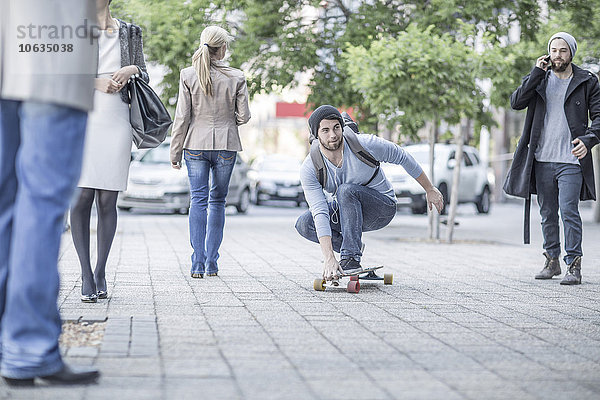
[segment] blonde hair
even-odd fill
[[[211,60],[211,56],[215,56],[220,49],[231,42],[232,38],[226,30],[218,26],[208,26],[202,31],[200,39],[202,43],[198,49],[194,54],[192,58],[192,63],[197,75],[201,87],[205,95],[213,96],[212,83],[210,74]]]

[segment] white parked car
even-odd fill
[[[490,209],[492,183],[488,180],[488,167],[482,164],[477,150],[470,146],[464,146],[463,160],[461,167],[458,196],[458,203],[475,203],[478,213],[487,214]],[[399,206],[409,206],[414,214],[426,213],[425,192],[418,183],[407,174],[403,167],[393,164],[383,163],[382,168],[386,176],[391,182],[397,197]],[[434,184],[444,196],[445,205],[449,204],[454,170],[456,145],[450,144],[435,144]],[[430,175],[429,160],[429,154],[430,148],[429,144],[407,145],[403,148],[411,154],[422,167],[426,174]]]

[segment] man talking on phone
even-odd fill
[[[523,132],[517,147],[504,187],[506,194],[526,198],[524,241],[529,244],[529,202],[531,194],[536,194],[541,216],[545,262],[542,270],[536,275],[535,279],[550,279],[562,273],[559,258],[561,251],[558,212],[560,212],[564,227],[566,273],[560,283],[564,285],[581,285],[582,233],[582,223],[579,213],[579,200],[596,200],[591,148],[600,142],[600,88],[597,75],[576,66],[572,61],[577,49],[577,43],[574,37],[564,31],[553,35],[548,42],[548,55],[543,55],[538,58],[534,67],[510,98],[512,108],[516,110],[528,109]]]

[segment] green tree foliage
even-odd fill
[[[382,36],[394,37],[405,30],[412,21],[422,26],[432,26],[431,33],[455,35],[461,31],[465,23],[476,25],[482,30],[492,33],[494,39],[498,40],[507,34],[511,24],[518,23],[526,27],[524,33],[529,35],[538,28],[539,7],[537,0],[517,0],[513,1],[485,0],[474,1],[460,0],[400,1],[395,0],[361,1],[336,1],[278,0],[265,2],[247,0],[244,4],[245,19],[242,24],[234,58],[241,64],[243,60],[248,60],[247,69],[253,80],[251,90],[255,92],[276,90],[297,84],[298,71],[312,72],[308,102],[315,105],[328,104],[353,106],[358,110],[359,118],[373,125],[377,120],[368,103],[350,82],[345,73],[347,63],[360,61],[341,57],[347,45],[369,47],[370,43]]]
[[[542,11],[538,0],[377,0],[369,1],[325,0],[114,0],[112,7],[115,16],[141,25],[144,29],[145,49],[148,59],[167,67],[167,73],[163,82],[163,99],[173,102],[177,95],[179,70],[191,64],[191,56],[200,44],[200,32],[208,24],[218,24],[229,30],[236,38],[232,44],[231,65],[246,70],[251,94],[276,91],[298,85],[302,73],[308,74],[310,91],[308,102],[313,105],[328,104],[354,106],[362,123],[374,125],[378,119],[368,102],[345,73],[349,64],[362,62],[343,56],[346,46],[361,46],[368,50],[370,43],[385,37],[395,37],[404,32],[411,23],[423,27],[432,26],[430,33],[447,36],[449,40],[461,40],[465,24],[484,34],[493,46],[487,50],[487,59],[496,61],[485,63],[481,73],[493,79],[492,104],[505,106],[509,95],[531,68],[535,59],[545,47],[551,24],[559,30],[571,29],[582,45],[576,59],[597,64],[600,53],[600,19],[594,17],[600,9],[600,0],[547,0],[550,21],[540,18]],[[509,30],[516,25],[520,26],[519,41],[515,45],[506,41]]]
[[[358,91],[375,113],[385,115],[391,124],[401,123],[403,132],[415,134],[425,121],[442,119],[450,123],[457,123],[464,117],[475,119],[481,116],[480,112],[484,94],[475,81],[482,75],[483,65],[483,58],[467,45],[447,33],[436,34],[432,25],[422,30],[417,24],[412,24],[394,37],[385,37],[371,42],[370,47],[348,45],[347,50],[343,55],[350,82]]]

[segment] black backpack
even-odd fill
[[[380,162],[373,157],[360,143],[357,136],[359,132],[357,124],[350,117],[345,111],[342,115],[345,125],[343,131],[343,136],[352,152],[364,163],[370,167],[376,168],[372,176],[363,186],[367,186],[375,177],[379,171],[380,166]],[[317,178],[322,187],[325,187],[327,180],[327,171],[323,157],[319,149],[319,140],[313,140],[310,147],[310,155],[317,174]]]

